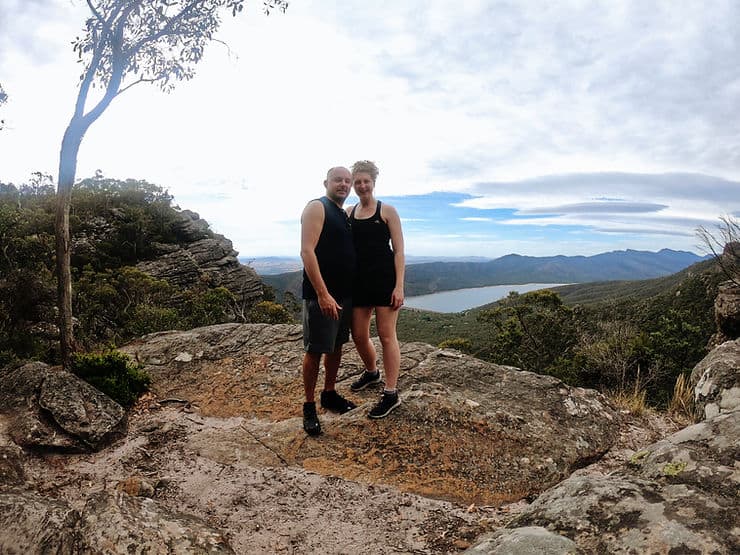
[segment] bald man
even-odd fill
[[[321,433],[321,426],[316,412],[315,393],[322,355],[325,369],[324,387],[321,393],[321,406],[325,409],[343,414],[357,406],[336,392],[335,385],[342,354],[342,345],[348,341],[352,310],[351,300],[353,276],[355,268],[355,254],[349,220],[342,207],[351,189],[351,173],[346,167],[333,167],[328,172],[323,184],[326,191],[325,196],[309,202],[302,213],[301,222],[301,257],[303,261],[303,317],[304,355],[302,369],[305,397],[303,408],[303,425],[306,433],[314,437]]]

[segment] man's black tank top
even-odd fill
[[[325,217],[322,229],[315,251],[318,261],[320,272],[330,294],[339,302],[352,295],[352,286],[355,269],[355,252],[349,220],[346,212],[325,196],[318,199],[323,205]],[[304,269],[302,295],[303,299],[317,299],[317,294]]]

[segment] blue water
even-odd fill
[[[516,285],[499,285],[455,290],[405,298],[404,305],[408,307],[444,313],[458,312],[490,303],[505,297],[512,291],[523,293],[536,290],[557,287],[566,284],[520,284]]]

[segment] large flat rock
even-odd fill
[[[300,425],[302,390],[300,363],[303,352],[299,325],[225,324],[186,331],[151,334],[123,349],[144,364],[154,379],[153,390],[161,397],[186,400],[197,405],[203,414],[219,416],[251,415],[276,421],[294,419],[294,425],[266,429],[261,440],[286,461],[326,475],[397,486],[406,491],[459,501],[497,504],[536,495],[606,452],[618,436],[619,417],[598,392],[567,386],[554,378],[487,363],[455,351],[441,350],[419,343],[402,344],[401,405],[389,418],[371,422],[366,414],[379,392],[348,393],[348,382],[363,368],[353,348],[347,346],[338,388],[358,403],[358,409],[342,416],[322,414],[325,432],[318,440],[307,439]]]

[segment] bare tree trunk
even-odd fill
[[[57,283],[61,359],[65,370],[70,367],[71,354],[76,350],[72,320],[71,244],[70,238],[69,219],[72,189],[76,173],[77,157],[85,127],[74,117],[64,133],[60,155],[55,226]]]

